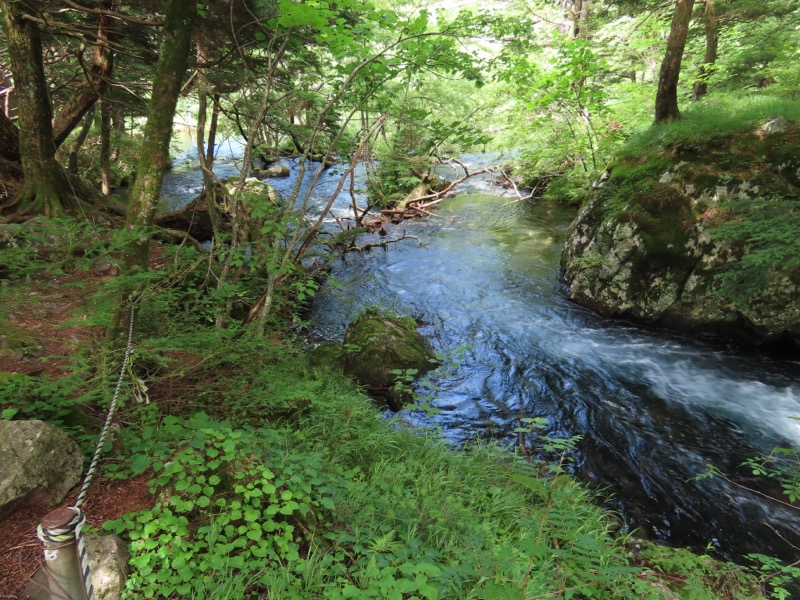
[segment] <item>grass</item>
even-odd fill
[[[654,150],[667,149],[681,145],[708,144],[738,134],[755,130],[772,118],[781,117],[791,121],[800,121],[800,101],[776,97],[756,95],[741,97],[718,96],[718,95],[693,105],[683,112],[681,119],[670,123],[656,124],[629,139],[620,152],[619,159],[633,160],[653,154]]]
[[[283,600],[355,598],[421,599],[590,598],[662,598],[682,594],[688,584],[692,598],[758,598],[741,567],[717,563],[709,570],[709,559],[686,553],[675,559],[666,547],[649,564],[631,554],[632,538],[617,534],[615,517],[597,507],[591,494],[575,480],[496,445],[477,444],[463,449],[452,448],[435,430],[411,428],[404,420],[389,420],[355,385],[334,369],[311,366],[301,340],[293,339],[290,327],[274,328],[266,338],[222,336],[197,321],[196,305],[186,301],[186,289],[164,289],[144,307],[148,320],[164,324],[158,332],[137,331],[134,371],[149,384],[151,404],[123,407],[125,451],[104,463],[105,474],[119,478],[148,473],[155,506],[106,523],[104,528],[120,533],[132,552],[126,598],[271,598]],[[26,378],[27,396],[49,405],[37,408],[43,417],[82,406],[73,393],[48,394],[61,378]],[[87,358],[74,365],[73,380],[102,369],[103,364]],[[181,272],[195,257],[165,256],[164,266]],[[5,281],[10,288],[27,285],[23,277]],[[680,573],[665,573],[679,563]]]

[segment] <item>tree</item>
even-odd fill
[[[113,0],[100,0],[97,18],[97,29],[96,40],[92,55],[91,65],[83,70],[84,77],[79,87],[72,92],[71,96],[58,112],[53,123],[54,144],[57,148],[62,144],[77,125],[94,105],[107,88],[113,65],[113,54],[109,42],[113,24],[111,13],[113,6]]]
[[[20,160],[19,149],[19,132],[17,128],[1,109],[0,111],[0,158],[10,161],[16,162]]]
[[[150,227],[153,223],[164,175],[169,167],[169,149],[177,100],[180,94],[184,73],[188,65],[193,25],[197,12],[197,0],[168,0],[166,4],[163,37],[154,79],[135,182],[130,194],[130,204],[126,224],[127,229],[132,231]],[[128,242],[125,255],[125,266],[127,271],[146,269],[148,265],[150,240],[148,235],[141,233]]]
[[[0,0],[0,9],[3,13],[8,49],[14,75],[15,86],[22,99],[18,103],[19,125],[19,148],[24,176],[24,183],[18,198],[18,207],[48,215],[61,214],[75,206],[76,199],[64,170],[56,159],[56,147],[53,140],[52,112],[42,58],[41,33],[33,15],[28,12],[28,6],[14,0]]]
[[[715,0],[705,0],[704,15],[705,37],[706,45],[704,61],[700,66],[698,75],[698,79],[695,83],[694,88],[693,100],[697,100],[706,95],[708,87],[708,78],[712,71],[717,58],[718,42],[717,19],[715,11]]]
[[[680,117],[677,99],[677,90],[683,55],[693,8],[695,0],[676,0],[675,9],[671,23],[666,52],[660,69],[655,108],[655,119],[656,123],[674,120]]]

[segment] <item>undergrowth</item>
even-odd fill
[[[434,430],[420,430],[399,419],[388,420],[343,374],[326,367],[312,367],[293,320],[275,323],[264,338],[235,329],[215,329],[200,315],[207,305],[201,292],[203,265],[188,253],[166,249],[162,268],[149,276],[151,294],[143,300],[130,373],[145,384],[148,397],[137,403],[126,388],[119,418],[123,432],[123,450],[104,462],[104,474],[113,478],[148,474],[154,506],[104,524],[104,529],[120,534],[132,550],[126,598],[255,598],[286,599],[341,598],[435,599],[576,598],[760,598],[744,569],[687,553],[678,555],[665,548],[647,559],[633,555],[631,538],[617,533],[613,517],[595,505],[589,492],[555,466],[550,469],[497,445],[478,444],[455,450]],[[107,392],[89,397],[88,389],[104,389],[113,370],[112,349],[100,344],[74,359],[64,377],[1,377],[4,418],[40,418],[62,425],[75,410],[90,415],[107,402]],[[113,306],[110,299],[127,282],[113,279],[110,292],[95,295],[96,322],[107,322]]]
[[[753,95],[741,97],[718,95],[701,102],[696,103],[682,113],[682,118],[668,123],[654,124],[628,139],[618,154],[618,158],[637,160],[677,146],[695,143],[708,144],[713,141],[727,138],[733,135],[753,131],[771,119],[781,117],[791,121],[800,121],[800,101],[764,95]]]

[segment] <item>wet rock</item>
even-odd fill
[[[398,376],[391,371],[401,370],[414,377],[421,375],[431,370],[436,364],[434,352],[426,339],[418,333],[416,320],[409,317],[404,318],[370,309],[348,326],[344,341],[346,356],[344,363],[344,371],[351,375],[375,397],[386,401],[392,410],[399,410],[413,399],[407,386],[395,386]]]
[[[251,172],[255,177],[274,178],[282,178],[290,176],[290,170],[287,166],[275,164],[264,169],[256,169]]]
[[[22,504],[49,507],[61,502],[69,491],[79,483],[83,467],[83,457],[77,445],[70,436],[60,429],[45,422],[35,421],[0,421],[0,517]]]

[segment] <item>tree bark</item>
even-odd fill
[[[708,77],[713,68],[717,58],[718,46],[718,37],[717,20],[715,10],[715,0],[705,0],[704,17],[706,48],[703,64],[699,66],[698,80],[695,84],[694,89],[693,100],[698,100],[707,94],[708,88]]]
[[[17,201],[19,208],[48,215],[60,215],[76,207],[78,201],[71,192],[69,182],[63,169],[56,159],[56,148],[53,141],[52,112],[43,65],[40,29],[25,12],[25,4],[14,0],[0,0],[0,9],[3,13],[8,51],[11,62],[15,85],[20,99],[18,104],[19,126],[19,148],[24,176],[24,182]]]
[[[184,74],[188,64],[193,24],[197,11],[197,0],[167,0],[166,4],[163,39],[153,81],[153,87],[134,185],[130,194],[130,205],[126,225],[129,231],[140,231],[126,247],[124,264],[127,272],[147,269],[149,258],[150,239],[148,234],[141,230],[153,224],[163,178],[169,164],[169,150],[174,116]]]
[[[98,19],[96,40],[90,68],[85,73],[85,78],[80,87],[73,93],[71,98],[61,107],[53,122],[53,140],[56,147],[60,146],[74,129],[89,110],[94,106],[101,95],[108,88],[108,81],[111,76],[113,67],[113,53],[108,43],[113,27],[113,19],[106,14],[99,14]],[[99,5],[100,10],[110,11],[113,9],[113,0],[100,0]]]
[[[6,160],[15,162],[20,160],[19,147],[19,132],[17,128],[13,123],[6,115],[7,114],[0,109],[0,157]]]
[[[582,37],[588,38],[588,25],[589,5],[591,0],[573,0],[570,10],[572,20],[571,37],[575,39]]]
[[[101,191],[104,196],[109,196],[111,191],[111,164],[112,160],[111,145],[111,133],[112,129],[111,122],[111,104],[107,99],[103,98],[100,105],[101,118],[100,153],[101,179]]]
[[[213,172],[213,145],[212,150],[209,154],[205,145],[206,127],[208,112],[208,98],[212,91],[213,86],[208,78],[206,68],[197,67],[196,85],[198,97],[198,106],[196,136],[196,146],[199,164],[203,175],[203,194],[206,200],[208,213],[213,231],[213,237],[218,239],[219,225],[217,211],[217,189]],[[205,39],[201,37],[196,42],[197,49],[196,56],[197,64],[201,65],[206,63],[208,59],[208,50]],[[215,125],[209,135],[215,135]]]
[[[93,124],[95,111],[93,106],[86,115],[84,121],[84,123],[79,133],[69,147],[68,170],[69,172],[77,175],[78,171],[78,156],[80,149],[87,138]]]
[[[670,121],[680,117],[677,100],[677,90],[683,54],[688,33],[688,30],[694,4],[694,0],[676,0],[675,10],[671,24],[665,56],[661,65],[655,108],[655,119],[656,123]]]

